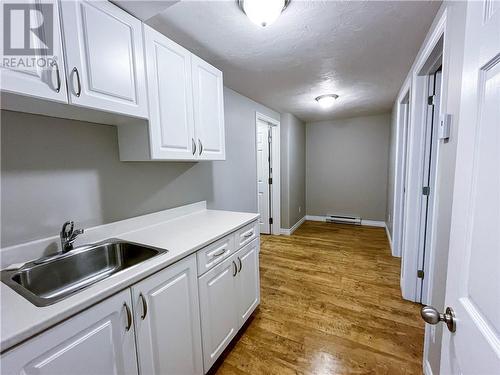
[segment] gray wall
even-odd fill
[[[386,212],[388,159],[390,126],[391,118],[390,114],[377,115],[306,124],[306,189],[307,215],[341,214],[362,216],[362,219],[384,221]]]
[[[281,144],[280,143],[281,191],[281,228],[289,229],[305,216],[306,210],[305,175],[305,157],[306,139],[305,124],[290,113],[281,114],[280,132]]]
[[[1,217],[1,247],[7,246],[57,234],[62,223],[68,219],[73,219],[85,228],[202,200],[207,200],[210,208],[257,212],[255,130],[255,112],[258,111],[279,120],[279,114],[229,89],[224,89],[226,131],[226,161],[193,163],[185,162],[120,162],[118,158],[117,128],[111,126],[5,111],[1,111]]]

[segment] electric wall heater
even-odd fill
[[[361,217],[350,216],[336,215],[327,215],[326,218],[326,222],[336,223],[349,224],[357,225],[361,225]]]

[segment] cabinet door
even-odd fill
[[[150,119],[149,123],[151,155],[151,159],[186,159],[191,160],[196,159],[196,141],[194,137],[194,128],[191,68],[191,53],[185,49],[149,27],[144,26],[148,90],[150,106]]]
[[[17,374],[56,375],[79,374],[83,375],[94,374],[138,374],[137,365],[134,331],[132,316],[127,314],[127,307],[131,313],[131,304],[130,290],[128,289],[104,301],[46,331],[2,355],[2,374]]]
[[[241,327],[260,303],[260,292],[259,269],[259,239],[256,239],[236,253],[236,259],[238,267],[237,283],[238,311],[239,329]]]
[[[232,256],[199,278],[199,287],[203,350],[204,364],[205,373],[207,372],[235,335],[238,329],[238,322],[236,308],[235,279],[237,270],[234,260],[234,256]]]
[[[193,255],[146,279],[132,287],[140,372],[143,375],[151,374],[180,375],[203,374],[199,306],[198,297],[196,259]]]
[[[61,2],[63,30],[66,54],[69,100],[73,104],[106,111],[147,118],[147,102],[143,50],[142,23],[134,17],[107,1],[74,0]]]
[[[59,3],[54,0],[18,0],[10,4],[3,4],[0,8],[0,19],[5,20],[7,16],[10,21],[10,30],[4,30],[2,25],[2,31],[8,33],[0,37],[0,42],[2,46],[2,62],[0,62],[1,84],[2,91],[59,102],[67,103],[67,97],[65,71],[59,17]],[[40,26],[38,35],[30,29],[26,20]],[[23,53],[12,50],[25,49],[32,48],[37,51]]]
[[[223,87],[223,81],[222,72],[201,59],[193,55],[192,60],[193,90],[195,125],[195,132],[198,143],[198,148],[197,152],[200,159],[207,160],[225,160],[225,141],[224,118]]]

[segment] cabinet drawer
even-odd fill
[[[258,221],[254,221],[240,229],[235,232],[235,247],[238,249],[254,240],[254,239],[258,237],[259,233]]]
[[[234,236],[235,235],[231,234],[209,245],[203,249],[197,252],[198,276],[203,274],[214,266],[221,262],[233,253],[235,249],[234,242]]]

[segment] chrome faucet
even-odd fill
[[[63,224],[60,234],[61,247],[61,251],[63,254],[73,249],[73,244],[77,236],[85,232],[83,229],[74,229],[74,221],[68,221]]]

